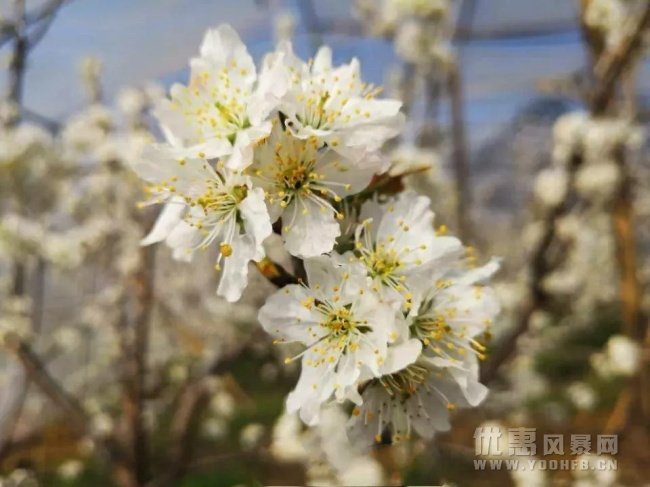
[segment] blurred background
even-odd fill
[[[650,168],[646,138],[650,110],[649,0],[138,0],[0,0],[0,119],[0,383],[0,485],[89,486],[394,485],[646,485],[650,480],[650,390],[648,376],[648,333],[650,265]],[[504,309],[493,330],[482,376],[492,393],[479,409],[456,413],[452,430],[428,442],[375,446],[371,451],[349,443],[338,426],[347,420],[342,409],[329,410],[321,427],[309,429],[283,411],[286,394],[293,387],[299,370],[282,362],[290,350],[273,346],[256,323],[256,311],[275,286],[254,271],[243,301],[231,305],[216,297],[211,255],[203,255],[190,265],[173,261],[168,249],[138,246],[155,218],[156,208],[139,209],[143,186],[127,167],[145,145],[161,137],[149,110],[173,82],[186,82],[188,60],[196,54],[205,29],[230,22],[258,62],[280,39],[291,39],[298,54],[308,59],[322,43],[332,46],[336,64],[358,57],[365,81],[384,86],[385,95],[404,100],[408,121],[404,134],[385,148],[396,184],[418,190],[432,198],[437,223],[472,244],[481,263],[493,255],[504,258],[495,285]],[[474,429],[487,425],[536,428],[537,435],[618,434],[617,471],[475,471]],[[292,263],[271,238],[268,254],[289,269]]]

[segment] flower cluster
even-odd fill
[[[356,4],[358,13],[365,25],[371,33],[391,38],[394,42],[395,50],[399,57],[417,66],[424,71],[440,73],[454,59],[449,41],[450,29],[450,19],[453,13],[451,0],[380,0],[379,2],[370,0],[357,0]]]
[[[295,56],[289,43],[282,43],[264,58],[259,72],[236,32],[229,26],[223,25],[206,33],[198,57],[192,60],[189,85],[173,85],[170,97],[159,104],[156,113],[166,138],[165,143],[151,147],[134,166],[135,171],[147,181],[152,203],[167,203],[144,245],[165,240],[178,258],[189,259],[195,250],[218,244],[217,270],[222,270],[218,294],[236,302],[247,284],[247,266],[250,261],[260,261],[265,255],[262,243],[271,233],[274,222],[280,228],[288,253],[301,258],[314,257],[331,250],[340,234],[339,220],[343,219],[341,200],[366,188],[374,175],[384,170],[386,165],[377,153],[384,142],[398,133],[403,122],[398,100],[375,99],[380,90],[361,81],[358,60],[339,66],[333,66],[330,48],[322,47],[313,60],[307,63]]]
[[[378,152],[384,143],[399,132],[403,121],[398,100],[375,99],[380,90],[361,82],[358,60],[334,68],[330,49],[322,47],[310,63],[298,59],[286,41],[265,57],[259,73],[236,33],[227,25],[207,32],[198,58],[192,60],[189,86],[172,86],[171,98],[162,102],[156,109],[167,142],[150,147],[133,168],[149,183],[150,202],[166,205],[143,245],[165,240],[179,259],[189,259],[195,250],[218,244],[217,269],[222,271],[217,293],[230,301],[238,301],[247,283],[247,263],[265,258],[264,242],[274,231],[282,236],[285,250],[303,263],[307,279],[284,287],[269,297],[257,316],[264,329],[280,343],[299,343],[303,351],[285,361],[302,360],[301,377],[287,400],[287,412],[298,412],[305,424],[318,424],[324,406],[333,401],[355,403],[348,431],[359,439],[378,439],[390,432],[393,439],[408,438],[413,430],[425,437],[448,427],[448,409],[479,404],[487,390],[478,380],[478,361],[486,350],[481,342],[499,308],[491,290],[482,284],[498,269],[495,261],[476,268],[474,252],[446,234],[444,226],[435,231],[429,198],[407,191],[390,198],[369,187],[373,177],[389,169]]]
[[[499,308],[491,288],[481,285],[499,268],[495,261],[476,268],[473,250],[463,247],[458,239],[435,232],[428,198],[407,192],[381,203],[371,201],[362,210],[363,219],[356,229],[354,249],[342,254],[334,253],[305,260],[308,284],[290,285],[273,294],[259,312],[261,325],[280,342],[299,342],[304,350],[287,362],[301,358],[302,372],[296,387],[287,400],[288,411],[298,411],[306,424],[317,424],[322,406],[332,400],[356,403],[349,424],[349,433],[359,439],[381,441],[384,433],[390,433],[393,441],[409,437],[413,431],[429,439],[435,431],[448,429],[448,410],[461,406],[475,406],[484,399],[487,390],[478,380],[478,360],[484,356],[485,348],[482,342]]]

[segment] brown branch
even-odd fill
[[[468,161],[467,146],[463,113],[462,81],[460,72],[457,62],[452,62],[448,69],[447,80],[447,88],[450,99],[452,124],[452,140],[453,152],[452,156],[454,175],[456,187],[456,218],[458,234],[461,239],[467,243],[471,240],[471,199],[470,170]]]
[[[592,114],[596,116],[604,114],[608,109],[614,98],[616,88],[622,75],[638,52],[642,44],[644,32],[650,27],[650,3],[648,3],[638,21],[637,25],[615,49],[604,53],[604,59],[600,60],[596,66],[595,71],[597,83],[591,101],[590,106]]]
[[[147,361],[149,338],[150,318],[154,300],[153,285],[153,274],[155,253],[155,247],[142,247],[139,252],[139,265],[137,270],[131,278],[130,287],[133,291],[135,299],[135,310],[134,327],[132,341],[125,350],[128,354],[124,358],[128,365],[128,376],[125,382],[124,398],[123,402],[125,419],[128,425],[127,432],[127,442],[132,461],[133,473],[140,483],[144,483],[149,475],[149,451],[147,433],[144,422],[144,414],[146,398],[145,384],[147,373]]]
[[[12,448],[14,434],[21,418],[27,396],[29,381],[24,368],[19,368],[15,376],[14,374],[14,383],[11,387],[14,392],[13,396],[6,399],[10,402],[2,415],[2,424],[0,424],[0,463]],[[43,310],[45,294],[45,284],[46,262],[40,257],[34,272],[35,282],[33,297],[33,309],[31,315],[31,329],[32,333],[37,334],[41,331],[43,318]]]
[[[249,336],[247,340],[240,341],[239,345],[230,349],[212,362],[198,377],[187,384],[179,396],[176,409],[172,416],[170,435],[168,442],[171,446],[166,464],[168,469],[164,474],[147,484],[148,487],[172,487],[185,475],[193,455],[192,444],[200,425],[200,421],[211,393],[211,379],[215,376],[223,375],[228,372],[249,346],[262,338],[264,334],[259,326]]]
[[[170,430],[170,438],[168,439],[169,451],[167,465],[167,470],[164,475],[155,479],[147,485],[151,487],[173,487],[183,477],[193,454],[193,441],[199,427],[202,414],[209,401],[210,393],[209,378],[205,377],[198,381],[188,384],[180,394],[176,410],[172,418]]]
[[[528,298],[521,308],[515,326],[502,342],[500,346],[492,352],[490,359],[481,370],[481,381],[488,382],[495,378],[501,365],[507,361],[515,351],[517,341],[529,328],[531,319],[535,311],[543,307],[546,297],[542,287],[543,279],[554,269],[548,264],[547,254],[556,238],[556,221],[568,212],[573,194],[573,183],[577,169],[582,165],[582,154],[574,154],[568,169],[569,177],[568,188],[564,200],[546,217],[542,236],[534,248],[529,269]],[[591,112],[593,116],[601,115],[614,98],[616,85],[633,58],[633,54],[638,48],[644,29],[650,21],[650,5],[648,5],[636,28],[622,40],[618,48],[612,50],[597,78],[592,99]],[[588,36],[584,36],[588,42]]]
[[[622,306],[624,329],[626,335],[635,340],[642,338],[640,332],[642,325],[641,307],[642,293],[637,273],[636,241],[634,219],[634,198],[632,188],[633,184],[626,158],[624,147],[619,147],[617,157],[618,166],[621,174],[621,181],[616,195],[612,212],[612,216],[620,283],[620,298]]]
[[[537,241],[533,249],[529,260],[528,277],[528,297],[520,309],[515,326],[499,345],[499,347],[492,351],[489,359],[481,369],[481,381],[485,383],[492,381],[496,376],[501,365],[507,361],[515,351],[517,342],[520,336],[528,330],[534,312],[544,306],[547,297],[542,285],[544,278],[553,270],[547,258],[550,249],[555,240],[557,229],[557,222],[571,209],[571,197],[576,173],[583,162],[582,154],[576,153],[572,158],[567,168],[568,172],[567,190],[564,199],[547,213],[543,222],[543,231],[541,236]]]
[[[13,47],[11,57],[9,63],[9,77],[7,99],[12,103],[18,106],[22,104],[23,93],[24,77],[25,73],[27,52],[28,52],[28,43],[26,35],[25,6],[25,0],[15,0],[14,24],[13,43]],[[14,125],[18,123],[19,119],[15,118],[8,121],[9,125]]]
[[[257,268],[266,279],[277,287],[280,288],[290,284],[295,284],[299,283],[299,279],[287,271],[280,265],[267,258],[265,258],[261,261],[256,263]]]
[[[643,342],[645,333],[642,326],[646,321],[642,311],[642,289],[637,273],[637,258],[634,213],[634,205],[633,182],[624,145],[617,147],[615,157],[621,176],[621,181],[616,192],[612,210],[612,219],[617,261],[619,272],[619,294],[621,303],[624,332],[632,340]],[[647,383],[647,365],[644,360],[639,367],[638,373],[630,379],[621,392],[605,427],[606,431],[619,433],[623,431],[633,418],[641,419],[648,414],[647,397],[644,387]],[[634,71],[634,66],[629,66],[640,46],[643,35],[650,25],[650,4],[648,4],[635,29],[625,41],[622,47],[627,47],[626,51],[608,60],[611,70],[615,71],[629,83]],[[617,79],[611,80],[611,75],[606,72],[603,76],[603,91],[607,89],[612,99]],[[599,100],[596,93],[593,103],[593,110],[601,114],[609,108],[609,102]],[[628,98],[633,98],[633,94],[628,94]]]
[[[50,374],[40,359],[27,344],[16,335],[10,334],[4,338],[5,346],[15,355],[24,368],[29,379],[63,412],[66,419],[72,428],[77,434],[82,435],[87,434],[89,430],[89,421],[84,410],[80,405]]]
[[[52,0],[45,4],[38,9],[29,13],[24,16],[24,27],[27,29],[40,24],[51,22],[52,19],[67,0]],[[3,22],[0,26],[0,46],[2,46],[17,36],[20,28],[15,22]],[[39,41],[41,36],[37,36],[37,40],[30,47],[32,47]],[[39,29],[43,29],[42,25]]]
[[[140,485],[130,472],[127,459],[122,449],[112,436],[104,437],[98,437],[93,435],[89,418],[77,400],[63,388],[47,370],[43,362],[27,343],[15,334],[10,334],[4,337],[4,344],[16,357],[24,368],[29,378],[52,403],[62,411],[63,417],[74,433],[80,436],[89,436],[98,444],[104,447],[112,461],[113,469],[113,475],[117,484],[123,487],[136,487]]]

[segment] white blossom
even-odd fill
[[[254,449],[260,442],[264,436],[265,430],[264,426],[258,423],[252,423],[247,425],[241,430],[240,435],[240,442],[242,449],[246,451],[250,451]]]
[[[374,376],[379,375],[381,365],[385,362],[388,344],[395,335],[395,310],[371,291],[365,269],[359,264],[340,264],[329,257],[323,256],[305,260],[305,264],[309,285],[289,285],[273,294],[260,310],[259,320],[265,330],[283,342],[299,342],[306,347],[296,358],[302,357],[302,370],[298,384],[287,400],[287,408],[289,412],[300,410],[301,419],[311,425],[318,423],[320,405],[334,396],[341,401],[355,388],[358,378],[364,373]]]
[[[374,202],[367,204],[362,212],[363,222],[357,229],[355,237],[355,253],[359,261],[363,263],[374,281],[375,289],[390,298],[397,299],[406,298],[406,307],[430,283],[436,274],[439,264],[448,260],[456,260],[458,256],[463,254],[463,248],[459,240],[454,237],[437,235],[433,227],[434,215],[430,208],[430,199],[407,190],[396,198],[380,205]]]
[[[76,479],[83,472],[84,466],[83,462],[79,460],[74,459],[72,460],[68,460],[63,463],[57,468],[57,472],[60,477],[68,481]]]
[[[477,338],[488,330],[500,308],[492,290],[478,284],[489,278],[499,266],[495,261],[480,268],[464,270],[449,266],[446,274],[434,281],[431,289],[425,293],[421,302],[413,307],[406,320],[412,338],[389,348],[389,359],[381,377],[371,380],[361,394],[362,404],[354,410],[350,422],[350,434],[379,442],[384,432],[389,431],[393,442],[410,437],[413,431],[428,439],[437,431],[449,429],[448,411],[458,407],[477,406],[485,397],[488,389],[478,381],[478,358],[484,358],[485,347]]]
[[[535,179],[534,190],[536,198],[547,208],[553,208],[559,205],[564,199],[568,190],[568,177],[566,171],[562,168],[555,167],[541,171]]]
[[[267,118],[277,103],[284,84],[278,79],[273,66],[266,64],[258,76],[254,62],[238,35],[229,25],[222,25],[205,33],[200,50],[200,56],[192,59],[189,86],[175,84],[171,89],[171,100],[162,100],[155,111],[168,140],[180,157],[197,158],[224,158],[227,167],[238,171],[249,165],[252,159],[254,144],[268,135],[272,125]]]
[[[304,258],[316,256],[331,251],[340,232],[338,221],[343,215],[334,207],[346,196],[358,192],[368,185],[374,173],[373,167],[357,167],[341,155],[327,147],[321,147],[315,135],[305,139],[297,139],[276,123],[270,137],[256,149],[255,161],[249,170],[254,183],[264,189],[272,222],[282,218],[282,234],[287,250],[293,255]]]
[[[641,352],[638,344],[629,338],[623,335],[614,335],[609,340],[604,351],[593,355],[591,358],[591,362],[596,372],[605,377],[618,376],[628,377],[634,375],[638,369],[641,357]]]
[[[376,95],[382,90],[361,81],[359,61],[355,58],[350,63],[335,67],[332,64],[332,53],[329,47],[321,47],[310,64],[306,64],[294,57],[289,44],[282,44],[275,55],[284,59],[291,84],[278,109],[287,117],[285,123],[295,136],[302,139],[314,137],[340,154],[354,161],[360,166],[371,167],[376,170],[382,168],[382,162],[375,153],[386,141],[399,133],[405,119],[400,112],[401,101],[389,99],[377,99]]]
[[[261,188],[253,188],[249,178],[229,170],[219,163],[214,166],[205,160],[195,159],[175,160],[162,146],[154,146],[144,153],[141,160],[133,164],[134,170],[144,179],[150,183],[149,189],[153,195],[153,202],[167,202],[150,234],[141,242],[146,245],[165,240],[179,259],[190,259],[194,250],[207,248],[214,240],[220,244],[216,267],[222,271],[217,293],[230,301],[237,301],[247,283],[248,262],[252,260],[260,261],[264,256],[263,240],[271,234],[271,227]]]

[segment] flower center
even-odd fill
[[[296,115],[297,120],[304,125],[317,129],[319,128],[324,129],[328,128],[328,126],[336,120],[336,112],[329,112],[325,106],[330,97],[329,91],[320,91],[312,94],[305,102],[305,109],[303,115]]]
[[[239,85],[236,64],[222,69],[217,76],[207,72],[200,73],[191,81],[189,86],[183,89],[178,95],[173,97],[173,106],[181,112],[187,121],[195,127],[199,141],[215,136],[226,137],[233,144],[239,130],[247,128],[251,126],[246,109],[246,104],[250,93],[248,89]]]
[[[404,400],[416,393],[421,385],[425,383],[430,373],[429,369],[416,363],[410,365],[396,373],[384,376],[378,379],[379,383],[383,386],[389,395],[393,397],[397,397]]]
[[[364,263],[368,270],[371,277],[380,279],[385,284],[395,289],[400,290],[404,289],[401,283],[403,279],[396,274],[403,268],[404,264],[398,257],[398,253],[393,249],[386,249],[384,245],[379,244],[374,247],[374,251],[363,247],[357,246],[360,254],[360,260]]]
[[[455,361],[462,361],[464,356],[468,353],[475,354],[481,360],[485,359],[486,347],[467,333],[464,325],[455,329],[447,321],[457,316],[456,308],[447,308],[440,312],[433,311],[434,302],[430,301],[424,304],[418,317],[414,321],[412,325],[413,334],[427,347],[437,355],[441,357]]]
[[[330,334],[337,337],[349,334],[352,331],[356,329],[359,323],[353,320],[349,307],[341,307],[329,311],[325,320],[322,325],[330,330]]]
[[[234,186],[230,192],[226,192],[216,183],[209,183],[206,191],[196,198],[189,201],[190,205],[197,205],[201,207],[206,215],[210,214],[223,215],[227,215],[236,210],[238,205],[247,195],[247,188],[244,186]]]

